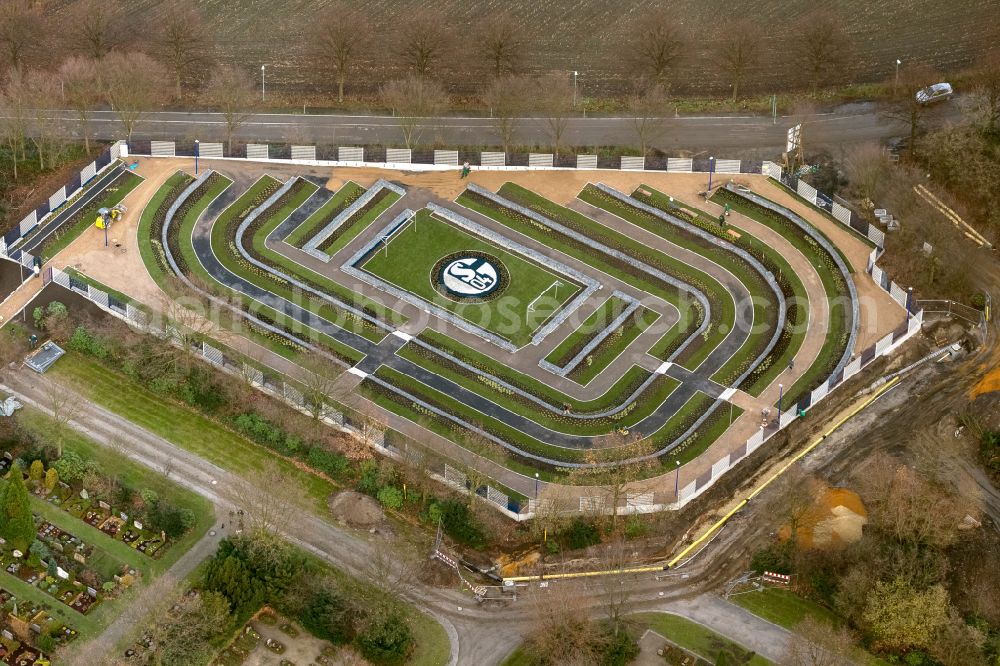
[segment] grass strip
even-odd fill
[[[637,338],[659,318],[658,314],[641,306],[631,314],[628,318],[597,345],[566,377],[585,386],[595,378],[628,349],[629,345]]]
[[[633,615],[628,617],[645,628],[649,628],[685,650],[692,652],[711,663],[738,663],[750,666],[773,666],[772,662],[759,655],[755,654],[740,645],[702,625],[673,614],[652,612]],[[720,659],[722,652],[727,656]]]
[[[367,205],[357,211],[349,218],[343,221],[342,225],[329,236],[318,249],[332,256],[342,249],[402,197],[399,194],[387,188],[383,188]]]
[[[335,193],[331,199],[309,216],[282,240],[287,243],[301,250],[305,243],[367,190],[352,181],[348,181]]]
[[[561,343],[546,356],[545,360],[560,368],[564,366],[571,360],[597,335],[601,332],[622,312],[627,308],[627,302],[616,296],[611,296],[576,329],[569,334]]]

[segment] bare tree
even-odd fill
[[[200,663],[211,657],[214,650],[212,640],[216,638],[221,628],[229,625],[230,618],[229,601],[218,592],[202,591],[196,595],[179,594],[174,597],[175,602],[169,607],[159,612],[149,626],[150,639],[148,648],[143,648],[149,663],[158,664]]]
[[[308,506],[310,501],[302,487],[286,474],[274,465],[260,470],[252,470],[243,475],[243,481],[235,484],[233,489],[238,504],[244,512],[243,519],[249,532],[257,536],[269,535],[276,536],[277,526],[287,521],[288,516],[296,513]]]
[[[212,35],[199,9],[191,0],[175,0],[167,5],[167,10],[165,14],[156,18],[155,40],[156,53],[169,71],[175,85],[175,97],[179,99],[182,95],[182,84],[188,82],[210,59],[213,44]]]
[[[872,205],[876,199],[881,183],[888,177],[889,162],[886,150],[876,142],[857,145],[849,150],[845,162],[846,171],[850,185],[867,207]]]
[[[573,89],[568,77],[562,72],[554,72],[541,78],[537,84],[538,88],[536,95],[537,103],[545,117],[544,121],[547,134],[552,144],[554,153],[557,157],[563,144],[563,139],[573,112]]]
[[[405,79],[387,82],[382,88],[381,95],[384,104],[389,107],[398,118],[406,147],[411,148],[419,141],[423,125],[429,118],[440,114],[448,106],[448,97],[443,86],[438,82],[415,75],[411,75]]]
[[[598,577],[597,583],[601,593],[599,598],[605,610],[606,619],[611,628],[612,633],[615,637],[624,629],[627,616],[632,610],[633,593],[636,589],[631,580],[622,575],[606,575]],[[629,547],[619,535],[612,542],[602,546],[601,567],[606,571],[620,570],[629,566],[634,560]]]
[[[789,468],[768,491],[765,500],[768,514],[780,519],[789,529],[789,541],[793,547],[796,545],[800,528],[816,510],[816,501],[819,489],[818,481],[806,472],[799,463]]]
[[[29,137],[35,148],[40,169],[53,168],[58,165],[60,152],[65,146],[62,122],[58,115],[50,111],[59,105],[60,87],[58,79],[50,73],[40,70],[29,70],[25,78],[28,89],[28,100],[32,110]]]
[[[664,88],[659,85],[645,85],[639,84],[627,100],[627,105],[638,147],[645,158],[651,146],[662,138],[666,130],[666,119],[664,115],[668,101]]]
[[[0,49],[7,64],[13,69],[21,68],[39,46],[39,35],[44,34],[44,21],[41,4],[30,0],[4,0],[0,5]]]
[[[502,145],[504,152],[508,151],[522,117],[527,110],[532,89],[532,83],[525,78],[513,76],[505,76],[491,80],[483,94],[483,103],[489,107],[493,124],[493,128]]]
[[[45,400],[44,404],[48,411],[50,417],[47,421],[45,428],[45,433],[47,437],[57,450],[57,457],[61,457],[66,438],[71,429],[69,425],[80,413],[80,406],[74,393],[66,390],[63,386],[53,381],[49,381],[44,384]]]
[[[299,377],[304,389],[304,395],[313,418],[317,420],[324,414],[326,405],[331,401],[332,397],[337,391],[337,382],[343,373],[343,368],[325,357],[315,353],[311,353],[301,360],[306,372]]]
[[[733,100],[737,99],[741,89],[747,80],[751,72],[759,61],[760,43],[763,37],[763,32],[757,23],[749,19],[741,19],[727,26],[722,32],[722,40],[719,46],[719,58],[726,72],[729,76],[733,93]]]
[[[631,55],[627,60],[630,78],[644,79],[650,84],[668,88],[672,76],[683,57],[690,38],[675,15],[666,10],[658,10],[648,14],[642,14],[635,18],[627,48]]]
[[[807,82],[814,93],[822,86],[828,85],[836,80],[844,78],[846,68],[850,58],[849,54],[850,42],[839,18],[831,10],[820,8],[803,17],[794,30],[793,43],[793,53],[797,58],[797,64],[808,78]]]
[[[162,99],[166,73],[161,65],[140,51],[126,55],[112,51],[103,61],[104,73],[103,78],[105,98],[112,107],[126,134],[126,138],[130,141],[136,125],[146,112]]]
[[[344,98],[344,89],[347,78],[372,37],[373,30],[365,12],[343,1],[339,1],[329,6],[316,17],[312,33],[312,46],[315,60],[322,66],[331,68],[335,75],[338,87],[338,101],[342,103]]]
[[[836,627],[830,623],[807,617],[798,624],[787,646],[786,653],[780,663],[784,666],[838,666],[852,662],[852,653],[856,646],[850,630],[845,627]]]
[[[427,78],[433,70],[437,68],[450,50],[450,41],[453,37],[448,18],[438,10],[420,8],[413,11],[402,19],[396,40],[400,60],[419,78]]]
[[[928,65],[910,64],[900,70],[899,83],[889,101],[881,105],[881,113],[887,118],[905,125],[909,134],[908,147],[911,157],[918,152],[918,141],[924,132],[924,123],[927,109],[926,105],[917,100],[916,93],[923,88],[936,82],[939,77],[937,70]]]
[[[0,134],[10,153],[14,180],[18,179],[18,164],[25,159],[30,107],[28,88],[20,69],[12,69],[9,74],[6,84],[0,92]]]
[[[973,100],[981,118],[981,122],[986,129],[995,134],[1000,133],[1000,47],[984,58],[981,65],[977,69],[974,78],[975,85]]]
[[[254,78],[247,72],[235,66],[224,64],[218,66],[213,70],[203,97],[205,101],[219,109],[223,116],[226,126],[227,149],[231,154],[233,134],[251,118],[258,101]]]
[[[66,23],[67,33],[75,36],[79,50],[86,58],[101,59],[115,47],[125,26],[123,24],[123,3],[119,0],[85,0],[76,5],[69,14]]]
[[[654,447],[651,440],[645,439],[638,433],[621,431],[602,436],[596,440],[593,447],[588,450],[585,457],[589,467],[580,468],[571,475],[593,485],[592,490],[604,496],[603,507],[611,509],[612,531],[616,530],[620,511],[627,502],[628,493],[642,491],[646,485],[641,481],[655,464],[655,459],[648,457],[653,451]]]
[[[411,589],[419,571],[422,562],[414,556],[416,552],[428,550],[429,544],[409,544],[379,539],[372,543],[373,549],[367,561],[365,576],[369,582],[387,595],[398,596]]]
[[[59,68],[59,76],[65,95],[66,104],[76,112],[79,122],[80,132],[84,138],[85,149],[89,154],[90,124],[91,114],[101,101],[102,97],[100,69],[97,61],[89,57],[74,56],[65,60]]]
[[[485,65],[494,79],[514,76],[518,71],[523,58],[523,53],[527,46],[527,40],[521,25],[511,11],[503,10],[489,16],[485,19],[477,33],[475,42],[485,61]]]
[[[571,664],[575,666],[597,666],[601,661],[599,632],[584,610],[593,603],[580,586],[573,582],[560,582],[547,588],[533,588],[529,595],[529,614],[531,618],[531,629],[526,637],[524,649],[540,663],[550,663],[556,654],[558,663]]]

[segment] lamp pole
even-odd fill
[[[573,74],[573,106],[575,110],[577,103],[577,83],[578,71],[574,69]]]
[[[906,307],[906,321],[909,322],[912,312],[912,298],[913,288],[909,287],[907,292]]]
[[[782,411],[783,389],[783,384],[779,383],[779,398],[777,406],[777,413],[779,424],[780,426],[780,420]]]
[[[261,65],[261,86],[262,102],[266,101],[265,100],[265,71],[266,65]]]
[[[709,196],[712,188],[712,178],[714,170],[715,160],[714,156],[709,156],[709,173],[708,190]]]
[[[199,168],[200,143],[198,139],[195,139],[195,173],[197,177]]]
[[[534,474],[535,478],[535,497],[536,501],[538,499],[539,489],[539,473],[537,472]]]
[[[897,58],[896,61],[895,75],[894,88],[894,94],[898,88],[899,78],[899,68],[901,64],[901,60]]]
[[[679,501],[679,470],[681,464],[679,460],[675,460],[675,502]]]

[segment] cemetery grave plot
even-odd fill
[[[75,628],[59,621],[51,616],[46,610],[29,601],[21,600],[12,592],[0,587],[0,659],[7,663],[17,663],[14,658],[38,652],[35,645],[42,635],[51,637],[53,646],[57,647],[71,642],[77,638],[79,634]]]
[[[744,392],[746,403],[774,407],[758,400],[795,359],[799,394],[850,359],[850,334],[859,324],[842,308],[831,328],[811,316],[826,310],[806,298],[801,279],[787,259],[743,229],[733,229],[695,208],[675,204],[664,192],[644,184],[623,192],[596,182],[574,191],[567,207],[512,181],[492,190],[472,184],[451,202],[381,181],[367,189],[351,181],[334,193],[302,179],[262,179],[243,192],[228,192],[232,182],[224,174],[210,173],[167,215],[167,191],[149,215],[160,221],[146,229],[149,243],[165,237],[164,260],[146,263],[154,279],[175,272],[230,298],[272,336],[303,349],[315,344],[359,370],[361,393],[384,409],[475,450],[477,438],[505,450],[504,464],[523,473],[542,469],[549,481],[562,478],[567,468],[593,466],[584,453],[599,437],[641,435],[659,460],[650,476],[672,467],[677,456],[690,461],[727,431],[730,412],[737,424],[744,410],[721,409],[726,391]],[[818,246],[810,247],[809,268],[821,274],[830,301],[844,298],[851,278]],[[822,355],[798,358],[808,336],[823,336]],[[760,408],[747,419],[760,421]]]
[[[338,648],[327,641],[317,638],[268,607],[264,607],[244,625],[230,644],[226,646],[212,662],[215,666],[238,666],[242,664],[252,664],[256,666],[269,666],[289,663],[294,664],[314,663],[320,666],[337,663]]]

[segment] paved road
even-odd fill
[[[212,500],[218,513],[236,508],[246,493],[247,481],[187,451],[78,395],[79,411],[69,425],[106,446],[124,446],[130,458],[158,472],[169,468],[172,480]],[[403,595],[442,624],[451,642],[451,665],[497,664],[520,643],[531,621],[531,604],[517,603],[505,607],[475,606],[471,598],[452,588],[436,588],[414,583]],[[636,590],[632,597],[636,611],[655,610],[673,612],[696,621],[767,656],[778,655],[787,643],[789,633],[733,605],[691,591],[699,571],[711,570],[717,559],[705,557],[692,567],[689,575],[621,582]],[[362,578],[369,576],[373,546],[367,535],[339,528],[309,513],[290,512],[281,532],[289,540],[340,569]],[[24,403],[45,411],[48,379],[23,368],[5,375],[0,391],[17,396]],[[86,652],[86,663],[107,663],[101,659],[90,659],[113,647],[130,623],[141,621],[142,613],[137,613],[111,625],[109,636],[93,642],[94,652]],[[191,553],[178,561],[184,569],[201,560],[214,542],[204,538]],[[598,614],[602,611],[599,603],[588,610]],[[592,591],[595,598],[601,594],[599,587]]]
[[[685,151],[703,155],[713,154],[735,158],[773,157],[784,149],[787,128],[804,117],[800,116],[781,116],[774,120],[769,116],[723,115],[673,117],[665,120],[663,134],[653,145],[670,153]],[[254,115],[238,132],[239,139],[266,142],[298,142],[307,144],[348,145],[372,144],[403,145],[398,119],[389,116],[330,114],[279,114]],[[860,102],[840,106],[832,111],[805,116],[804,142],[809,148],[830,147],[876,140],[882,141],[907,134],[904,126],[879,114],[874,103]],[[224,140],[226,126],[222,113],[167,111],[146,114],[135,128],[135,139]],[[491,119],[480,117],[431,117],[421,124],[419,142],[447,145],[497,145],[498,139]],[[636,141],[633,119],[625,117],[600,117],[570,119],[562,139],[569,146],[633,145]],[[518,122],[514,143],[522,145],[547,145],[550,141],[546,118],[525,118]],[[93,136],[103,139],[117,139],[123,136],[121,125],[111,111],[94,112],[91,125]],[[939,122],[957,117],[961,113],[953,100],[929,111],[931,119]],[[69,111],[53,111],[69,122],[77,122],[75,114]]]

